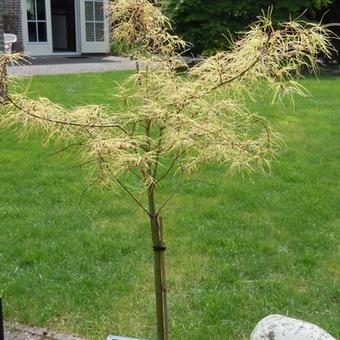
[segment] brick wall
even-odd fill
[[[4,51],[3,50],[3,4],[3,0],[0,0],[0,52]]]
[[[20,0],[0,0],[3,1],[3,19],[4,31],[7,33],[12,33],[17,35],[18,41],[17,43],[13,45],[13,51],[23,51],[23,45],[22,26],[21,7]]]

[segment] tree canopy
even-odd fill
[[[219,50],[224,50],[228,44],[228,38],[225,34],[229,31],[233,34],[243,30],[261,14],[261,10],[266,12],[271,5],[273,8],[272,18],[274,22],[287,21],[290,17],[294,18],[299,16],[306,11],[306,15],[312,19],[315,15],[316,11],[324,10],[334,2],[334,0],[290,0],[280,1],[258,0],[241,0],[237,1],[227,0],[165,0],[163,4],[165,12],[174,22],[176,33],[180,35],[185,40],[193,43],[193,53],[212,52]]]
[[[280,134],[274,133],[266,120],[247,108],[248,99],[254,100],[265,93],[271,96],[273,103],[295,94],[305,95],[304,89],[296,80],[304,69],[317,70],[317,57],[320,52],[329,56],[333,48],[330,42],[332,34],[327,28],[319,24],[291,21],[273,27],[270,16],[259,17],[240,38],[232,44],[232,49],[218,53],[189,69],[180,53],[186,47],[185,42],[171,32],[171,23],[158,8],[147,0],[115,0],[110,6],[113,25],[113,39],[119,43],[126,44],[137,64],[142,60],[144,67],[139,69],[120,86],[120,91],[114,100],[115,106],[91,105],[70,109],[54,103],[45,98],[32,99],[15,83],[13,77],[6,77],[6,64],[11,60],[20,61],[21,55],[0,54],[0,109],[0,127],[22,127],[23,134],[38,132],[46,136],[46,142],[60,142],[78,151],[82,166],[87,167],[92,184],[98,183],[107,188],[121,187],[143,210],[149,219],[154,257],[154,273],[158,340],[168,340],[167,293],[165,276],[163,226],[160,214],[189,175],[204,164],[219,164],[229,172],[240,170],[265,170],[281,146]],[[157,194],[163,179],[170,176],[178,180],[171,194],[160,200]],[[140,198],[140,193],[144,194],[145,198]]]

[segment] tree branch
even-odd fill
[[[181,155],[181,153],[177,153],[176,157],[174,158],[169,167],[165,172],[158,180],[155,178],[157,181],[158,184],[162,179],[164,179],[174,166],[177,160],[178,160]]]
[[[68,145],[67,145],[59,150],[56,151],[51,154],[50,156],[54,156],[68,150],[70,148],[74,146],[81,146],[85,144],[81,143],[73,143]]]
[[[92,185],[94,185],[98,180],[98,178],[96,178],[96,179],[92,181],[92,182],[88,184],[82,192],[81,197],[79,201],[79,204],[80,206],[86,193]]]
[[[41,120],[60,125],[67,126],[74,126],[86,128],[117,128],[123,131],[124,133],[129,134],[129,132],[120,125],[115,123],[109,124],[87,124],[76,122],[66,121],[39,116],[39,115],[29,112],[25,110],[19,105],[15,102],[13,100],[3,89],[0,89],[1,93],[5,99],[6,99],[15,107],[22,112],[36,119]]]
[[[156,149],[157,150],[156,153],[155,164],[154,169],[152,175],[155,180],[156,178],[158,167],[158,165],[160,157],[160,149],[162,142],[162,136],[165,129],[165,127],[163,126],[161,126],[159,132],[159,134],[158,139],[159,137],[158,143]]]
[[[263,54],[267,47],[271,37],[271,32],[267,32],[268,37],[266,41],[263,46],[259,49],[260,53],[260,55],[247,67],[237,75],[231,78],[224,81],[220,81],[219,83],[203,93],[200,94],[196,96],[192,95],[184,101],[183,105],[177,110],[177,114],[181,112],[188,105],[193,101],[191,100],[197,100],[202,98],[210,94],[210,93],[223,86],[231,83],[235,81],[240,78],[248,72],[260,61]]]
[[[160,205],[160,207],[157,212],[156,215],[159,215],[160,212],[168,203],[174,196],[178,190],[181,185],[183,184],[183,180],[179,180],[170,196]]]
[[[150,216],[149,212],[147,210],[139,201],[131,192],[117,177],[116,180],[117,182],[129,195],[143,210],[148,216]]]

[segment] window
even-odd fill
[[[27,6],[27,13],[28,35],[28,42],[47,42],[47,32],[46,15],[45,0],[26,0]]]
[[[103,0],[93,0],[91,1],[85,1],[85,14],[86,36],[86,42],[104,42],[104,5]]]

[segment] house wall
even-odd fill
[[[27,5],[25,0],[0,0],[3,4],[3,25],[4,32],[16,34],[18,41],[13,46],[13,51],[21,52],[25,51],[25,54],[34,56],[53,55],[53,31],[51,13],[51,0],[45,0],[46,8],[47,32],[47,42],[40,42],[36,43],[28,41],[26,10]],[[75,0],[76,16],[76,26],[77,48],[77,53],[105,53],[109,52],[109,23],[107,19],[104,21],[105,29],[105,41],[101,42],[86,41],[86,26],[84,0]],[[108,0],[104,0],[104,9],[107,6]],[[57,37],[61,36],[60,31]]]
[[[4,47],[3,38],[3,32],[4,34],[3,27],[3,0],[0,0],[0,52],[2,52]]]
[[[3,0],[3,19],[4,31],[7,33],[12,33],[17,35],[18,41],[13,46],[13,51],[23,51],[23,40],[22,25],[21,4],[20,0]]]

